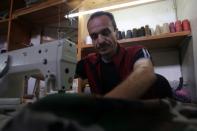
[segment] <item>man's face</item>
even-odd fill
[[[88,26],[87,25],[90,36],[92,38],[93,44],[96,49],[102,56],[110,57],[115,53],[117,46],[116,32],[115,31],[111,21],[109,17],[105,15],[101,16],[96,17],[89,21]]]

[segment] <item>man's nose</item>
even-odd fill
[[[99,43],[103,43],[104,41],[104,36],[100,34],[98,34],[97,42]]]

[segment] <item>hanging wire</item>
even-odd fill
[[[177,11],[177,1],[175,0],[173,0],[173,8],[174,6],[176,20],[178,20]]]
[[[84,0],[73,9],[67,13],[68,15],[74,12],[80,8],[81,7],[82,7]],[[72,26],[73,21],[76,21],[76,18],[68,18]]]
[[[82,2],[79,4],[73,9],[65,13],[65,14],[69,14],[75,11],[81,7],[83,2]],[[75,23],[76,19],[77,18],[66,18],[71,26],[73,26],[73,23]],[[64,3],[67,7],[66,3],[67,2]]]
[[[82,6],[83,2],[80,3],[80,4],[75,7],[75,8],[70,11],[69,10],[69,14],[74,12],[74,11],[78,9]]]
[[[61,19],[61,15],[60,17],[61,12],[61,8],[62,7],[58,6],[58,26],[57,30],[58,36],[58,40],[60,40],[60,33]]]

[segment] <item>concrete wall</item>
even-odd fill
[[[182,20],[185,19],[189,19],[190,21],[191,26],[192,30],[192,38],[190,42],[188,43],[187,48],[183,48],[182,53],[183,59],[182,68],[183,76],[186,81],[189,85],[187,86],[191,87],[193,101],[197,102],[197,91],[196,87],[197,77],[197,12],[197,7],[196,9],[197,1],[195,0],[176,0],[177,5],[177,9],[178,19]]]

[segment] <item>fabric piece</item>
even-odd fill
[[[99,97],[77,95],[71,94],[57,94],[53,95],[50,95],[33,104],[26,107],[25,109],[9,122],[7,124],[2,131],[11,131],[18,130],[23,131],[23,129],[30,131],[37,131],[41,129],[48,131],[56,130],[61,131],[61,130],[78,131],[88,130],[101,131],[103,130],[108,131],[130,131],[134,130],[147,131],[193,131],[197,130],[197,109],[196,105],[192,104],[185,104],[169,99],[159,99],[144,101],[132,101]],[[29,122],[33,123],[32,126]]]
[[[0,131],[2,128],[11,118],[10,116],[2,114],[0,114]]]
[[[61,118],[51,113],[48,113],[48,111],[44,112],[42,112],[34,111],[28,108],[23,109],[18,115],[11,120],[3,127],[2,131],[104,131],[102,128],[97,125],[90,125],[87,127],[84,126],[79,124],[77,121],[68,119],[66,118]]]

